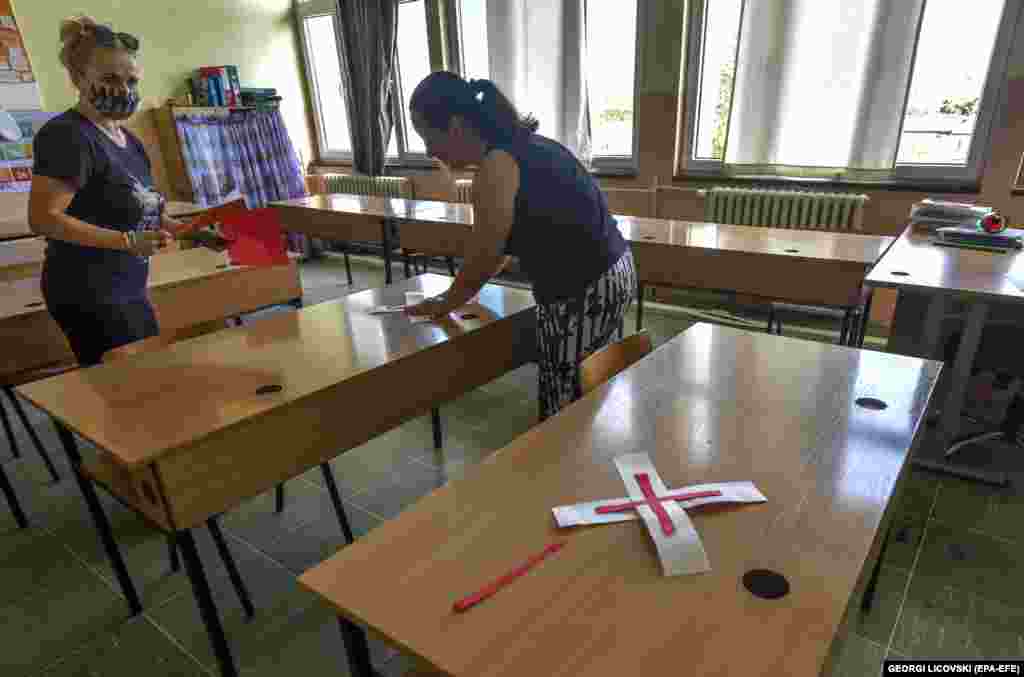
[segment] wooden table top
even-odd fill
[[[293,208],[337,212],[352,216],[363,216],[376,219],[394,219],[406,221],[422,221],[445,220],[446,214],[459,215],[464,214],[466,205],[437,201],[414,200],[350,194],[326,194],[275,202],[271,206],[286,209]],[[472,213],[469,207],[470,218]]]
[[[23,214],[8,216],[0,216],[0,240],[30,237],[33,233],[27,221],[27,217]]]
[[[27,399],[112,455],[116,462],[128,466],[148,463],[166,453],[253,418],[418,351],[429,349],[498,320],[533,308],[532,298],[522,291],[489,285],[480,292],[478,305],[469,306],[461,312],[476,315],[438,323],[414,324],[403,314],[370,315],[366,311],[374,305],[404,303],[404,291],[422,291],[432,296],[448,288],[451,278],[429,274],[397,284],[352,295],[183,342],[163,350],[29,384],[18,389]],[[280,393],[257,394],[257,390],[268,385],[283,387]]]
[[[12,279],[19,271],[28,270],[35,270],[40,268],[45,257],[46,241],[41,237],[30,237],[11,240],[0,241],[0,279]]]
[[[796,258],[850,262],[872,265],[884,254],[894,241],[894,237],[834,232],[682,221],[615,215],[624,237],[634,243],[646,243],[792,257]]]
[[[693,222],[614,215],[624,236],[632,242],[787,256],[802,258],[860,263],[871,266],[890,246],[896,238],[881,236]],[[292,207],[396,219],[411,223],[450,223],[471,226],[473,222],[473,206],[461,203],[396,199],[332,193],[272,204],[282,207]]]
[[[906,460],[942,364],[698,323],[598,389],[300,577],[300,584],[320,595],[340,613],[375,630],[387,640],[452,676],[547,675],[620,677],[628,674],[759,675],[817,675],[873,546],[880,542],[879,526]],[[664,578],[650,538],[639,521],[559,531],[550,513],[553,506],[627,495],[612,459],[630,452],[648,452],[668,488],[713,481],[752,480],[766,495],[769,503],[691,515],[713,567],[709,574]],[[463,614],[452,613],[452,602],[479,589],[554,540],[566,540],[567,546],[492,598]],[[754,598],[740,583],[744,573],[755,568],[775,569],[788,579],[792,592],[776,601]],[[853,402],[866,395],[888,403],[883,411],[861,408]]]
[[[171,286],[243,268],[239,266],[231,266],[224,252],[218,253],[206,248],[189,249],[158,254],[150,259],[149,289]],[[40,280],[37,275],[16,280],[0,282],[0,320],[6,318],[33,312],[45,312],[45,306],[40,288]],[[0,244],[0,250],[4,246],[11,243]]]
[[[173,218],[178,218],[190,216],[198,214],[206,210],[206,208],[190,202],[176,201],[168,201],[165,206],[166,213]]]
[[[882,258],[866,280],[866,285],[967,297],[981,297],[996,301],[1014,303],[1024,302],[1024,251],[1018,250],[1002,253],[936,245],[932,243],[930,235],[908,227],[893,246]]]

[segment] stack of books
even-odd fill
[[[934,241],[938,244],[975,248],[1006,249],[1021,249],[1024,245],[1024,230],[1009,228],[999,233],[988,233],[975,226],[961,226],[957,227],[944,227],[937,229]]]
[[[913,205],[910,216],[911,225],[916,228],[934,231],[946,227],[977,227],[982,219],[994,210],[990,207],[985,207],[967,203],[960,203],[941,201],[928,198]]]
[[[207,66],[197,69],[190,81],[190,86],[194,104],[200,106],[234,107],[243,105],[242,94],[237,66],[228,65],[226,66]]]
[[[276,88],[257,88],[243,87],[241,90],[241,97],[242,105],[262,108],[275,107],[282,98],[277,93]]]

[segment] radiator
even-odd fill
[[[390,177],[340,174],[323,175],[326,193],[343,193],[400,198],[412,198],[412,183],[407,177]]]
[[[732,224],[834,231],[862,231],[863,209],[868,197],[862,194],[775,190],[716,186],[699,192],[705,197],[705,220],[709,222]]]
[[[462,203],[473,203],[473,183],[472,179],[460,179],[455,182],[456,194],[456,201]]]

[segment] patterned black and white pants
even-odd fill
[[[586,356],[608,344],[622,324],[624,316],[638,288],[632,252],[628,248],[616,264],[587,288],[582,296],[547,304],[538,304],[537,324],[540,416],[541,422],[580,397],[579,364]]]

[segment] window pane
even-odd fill
[[[399,7],[397,43],[398,47],[398,61],[402,92],[402,115],[406,122],[407,137],[406,152],[425,154],[425,145],[408,120],[408,110],[409,100],[415,88],[430,72],[430,56],[428,44],[425,3],[421,0],[415,0],[411,2],[403,2]]]
[[[1004,0],[971,0],[969,12],[961,0],[928,0],[925,9],[897,160],[897,164],[940,164],[965,165],[977,117],[979,100],[986,78]]]
[[[694,159],[722,159],[726,137],[731,100],[740,15],[741,0],[715,0],[705,3],[704,30],[701,42],[702,56],[700,65],[698,101],[696,115],[696,133],[694,147]]]
[[[342,95],[342,83],[338,53],[338,46],[333,14],[307,17],[303,21],[308,52],[307,57],[312,73],[312,82],[316,111],[321,126],[321,147],[324,152],[351,152],[351,143],[347,113]]]
[[[616,0],[612,2],[587,2],[587,68],[593,156],[633,156],[634,82],[636,67],[636,28],[637,0]]]
[[[463,76],[468,79],[490,79],[489,69],[486,10],[486,0],[460,0],[461,38],[460,48],[464,71]]]

